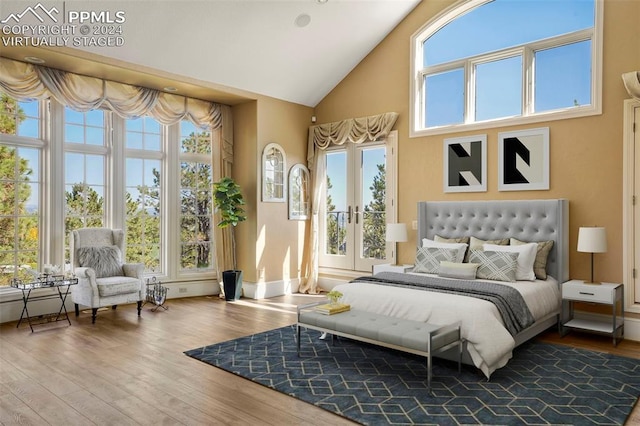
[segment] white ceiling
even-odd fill
[[[182,0],[117,2],[100,0],[82,3],[67,1],[67,9],[83,4],[90,10],[124,11],[126,18],[123,28],[124,47],[90,47],[82,49],[89,52],[195,79],[253,92],[309,106],[315,107],[421,0],[329,0],[324,3],[314,0]],[[296,18],[305,13],[311,18],[306,27],[296,26]]]

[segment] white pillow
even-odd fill
[[[537,251],[537,243],[529,243],[527,244],[519,245],[515,246],[511,245],[502,245],[484,244],[482,248],[486,251],[491,251],[510,252],[518,254],[517,262],[516,279],[519,280],[535,281],[536,277],[533,268],[535,262]]]
[[[438,242],[425,238],[422,241],[422,246],[425,247],[439,248],[454,249],[458,251],[457,256],[451,261],[458,263],[463,262],[468,245],[464,243],[454,243]]]

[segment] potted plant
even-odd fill
[[[235,227],[238,223],[246,220],[246,215],[242,207],[245,203],[238,184],[231,177],[224,177],[217,182],[213,183],[213,199],[216,210],[220,215],[220,222],[216,225],[221,228],[225,228],[231,226]],[[233,270],[227,270],[222,272],[223,286],[225,300],[230,301],[237,300],[240,298],[242,286],[242,271],[236,269],[236,254],[235,239],[233,231],[231,233],[233,266]]]

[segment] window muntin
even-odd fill
[[[41,221],[42,217],[41,192],[43,185],[41,171],[43,140],[35,146],[32,140],[40,135],[41,121],[40,101],[18,102],[4,93],[0,93],[0,287],[8,287],[12,278],[29,279],[28,270],[38,270],[41,259]],[[3,135],[15,136],[10,138]]]
[[[411,137],[469,129],[492,127],[509,123],[529,123],[598,114],[601,110],[602,40],[602,0],[590,0],[531,2],[511,2],[507,0],[470,0],[434,19],[413,35],[412,70],[412,96]],[[591,46],[578,62],[580,81],[588,80],[590,84],[581,84],[579,88],[586,91],[572,97],[579,99],[590,99],[589,103],[577,101],[561,108],[542,106],[548,103],[557,105],[553,99],[543,99],[549,92],[535,89],[543,81],[535,78],[535,53],[550,49],[581,42]],[[514,115],[487,110],[486,101],[480,114],[483,119],[476,119],[476,95],[478,91],[474,66],[500,57],[513,56],[515,51],[522,56],[523,78],[519,91],[523,97],[521,114]],[[426,84],[430,77],[459,68],[464,68],[464,82],[457,91],[465,90],[464,121],[460,121],[460,113],[451,113],[445,118],[440,110],[453,107],[447,104],[454,98],[454,108],[459,97],[451,95],[451,88],[438,98],[433,95],[439,91]],[[551,78],[563,79],[564,69],[546,66],[552,73]],[[505,12],[506,8],[519,15],[514,17]],[[528,16],[526,20],[520,18],[524,15]],[[492,105],[500,106],[496,100]],[[537,16],[540,20],[528,18]],[[541,98],[535,98],[536,91]]]
[[[86,112],[79,112],[67,107],[65,109],[65,125],[64,129],[65,135],[65,142],[68,143],[101,146],[105,146],[105,124],[104,120],[105,114],[102,110],[93,110]]]
[[[181,129],[180,182],[179,194],[180,214],[180,271],[191,272],[211,271],[215,267],[213,246],[212,195],[213,173],[211,155],[211,134],[208,130],[198,129],[191,123],[183,120],[180,124]]]

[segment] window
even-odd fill
[[[72,229],[101,226],[126,229],[127,239],[126,261],[144,263],[146,272],[168,281],[178,280],[187,281],[210,280],[214,275],[212,212],[212,154],[210,129],[199,129],[187,120],[169,126],[160,124],[152,118],[124,119],[109,111],[97,110],[79,112],[61,105],[55,100],[27,102],[16,102],[7,95],[0,94],[0,287],[7,287],[13,277],[27,278],[27,268],[40,270],[45,263],[63,265],[69,261],[68,236]],[[60,143],[49,143],[48,134],[59,135]]]
[[[264,148],[262,160],[263,173],[262,194],[262,202],[286,202],[286,181],[285,183],[286,157],[284,151],[279,144],[271,143]]]
[[[125,193],[125,207],[127,238],[126,257],[129,262],[144,263],[146,271],[152,271],[156,273],[167,272],[162,269],[161,259],[165,256],[162,244],[163,215],[161,197],[163,193],[163,167],[164,159],[162,126],[149,116],[137,119],[126,120],[125,144],[126,148]]]
[[[85,227],[105,227],[106,160],[108,152],[105,142],[105,112],[98,110],[87,112],[78,112],[68,108],[64,108],[64,130],[65,152],[64,156],[65,212],[65,236],[73,230]],[[66,260],[70,259],[67,246],[66,252]]]
[[[180,166],[180,215],[181,241],[180,267],[181,271],[193,271],[212,270],[214,266],[213,254],[212,201],[212,188],[213,180],[211,160],[211,136],[209,131],[198,129],[190,122],[183,120],[180,124],[181,143]]]
[[[500,125],[560,119],[600,113],[601,69],[602,0],[551,0],[543,2],[516,2],[509,0],[470,0],[434,19],[412,36],[412,100],[411,136],[416,136]]]
[[[320,266],[361,271],[371,271],[374,264],[383,263],[392,259],[392,247],[385,242],[386,222],[395,222],[395,205],[393,201],[395,192],[395,144],[396,133],[392,132],[387,141],[369,142],[362,144],[351,143],[328,149],[325,154],[326,188],[322,201],[320,243]]]
[[[41,125],[41,106],[38,101],[28,102],[17,102],[6,94],[0,92],[0,275],[0,287],[8,286],[12,278],[27,279],[29,269],[37,270],[41,260],[41,202],[42,184],[41,163],[43,141],[39,140]]]
[[[310,206],[309,198],[309,171],[303,164],[297,164],[291,167],[289,174],[289,220],[304,220],[308,219]]]

